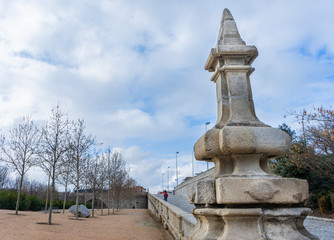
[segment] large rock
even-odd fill
[[[78,216],[81,217],[88,218],[90,215],[90,211],[87,207],[83,205],[79,205],[78,210]],[[69,210],[72,214],[76,215],[76,205],[72,205],[69,209]]]

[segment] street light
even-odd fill
[[[169,192],[169,172],[170,166],[168,166],[167,179],[167,188]]]
[[[192,151],[192,177],[194,177],[194,151]]]
[[[179,154],[179,152],[176,152],[176,181],[178,186],[178,171],[177,158],[177,154]]]
[[[205,132],[207,132],[207,127],[210,123],[211,122],[206,122],[205,125]],[[207,171],[209,168],[209,163],[207,161]]]

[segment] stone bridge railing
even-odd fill
[[[179,196],[187,200],[188,200],[187,187],[191,186],[194,183],[203,180],[207,179],[209,176],[213,174],[214,170],[214,168],[212,168],[210,169],[205,171],[195,176],[188,180],[183,182],[174,188],[175,195]]]
[[[165,229],[168,229],[170,233],[174,236],[175,239],[180,240],[187,240],[190,232],[193,230],[196,224],[196,220],[192,214],[185,211],[167,202],[162,199],[148,193],[148,208],[163,224]]]

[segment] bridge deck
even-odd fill
[[[322,240],[334,240],[334,221],[332,220],[327,221],[324,219],[318,219],[311,217],[307,217],[305,221],[304,220],[304,225],[309,232],[317,236]],[[195,206],[192,204],[188,203],[188,201],[181,197],[175,196],[176,195],[169,194],[168,201],[171,205],[172,204],[185,211],[191,213],[191,211]],[[161,194],[157,194],[154,196],[156,196],[163,199],[163,195]]]

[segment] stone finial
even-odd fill
[[[289,136],[285,133],[277,129],[273,129],[259,120],[256,115],[254,105],[250,81],[250,76],[254,69],[251,64],[257,56],[258,52],[255,46],[246,45],[244,41],[242,41],[235,22],[229,10],[225,9],[222,17],[217,46],[212,49],[204,68],[209,71],[214,72],[211,79],[216,85],[216,89],[218,109],[217,120],[215,126],[199,139],[195,145],[195,156],[197,160],[212,161],[216,163],[216,170],[215,175],[225,173],[227,168],[231,168],[231,171],[235,172],[232,165],[228,167],[224,164],[225,171],[220,165],[222,156],[227,156],[233,153],[264,153],[270,156],[274,156],[282,154],[288,149],[290,140]],[[259,169],[256,174],[262,175],[268,173]],[[258,127],[266,128],[260,130],[259,131]],[[265,134],[265,138],[261,137]]]
[[[290,205],[301,206],[308,197],[308,185],[306,180],[279,177],[271,173],[267,164],[268,158],[282,155],[288,150],[291,144],[291,139],[289,135],[279,129],[271,127],[263,123],[256,117],[250,81],[250,75],[254,70],[251,65],[258,53],[256,47],[247,45],[241,38],[234,20],[229,10],[225,9],[223,13],[217,44],[211,51],[204,68],[213,73],[211,80],[216,84],[217,104],[217,120],[214,127],[206,132],[193,146],[196,160],[215,162],[214,173],[208,179],[197,182],[187,190],[190,201],[194,203],[196,207],[193,212],[198,222],[196,228],[190,238],[194,240],[215,239],[264,239],[269,240],[298,239],[318,239],[306,231],[302,225],[308,209],[298,207],[290,209]]]
[[[219,45],[245,45],[245,43],[241,38],[237,28],[237,26],[235,22],[233,17],[228,9],[224,9],[221,21],[221,25],[218,37],[217,45],[216,47],[217,49]]]

